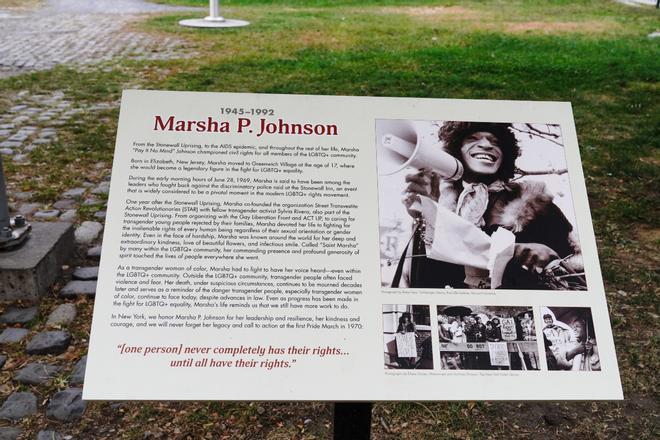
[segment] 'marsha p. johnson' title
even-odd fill
[[[198,132],[230,133],[234,131],[237,133],[256,133],[256,137],[260,137],[264,134],[283,135],[301,135],[324,136],[334,136],[338,135],[338,130],[337,125],[333,124],[307,123],[297,123],[286,122],[282,119],[278,119],[274,122],[261,117],[253,127],[251,118],[238,118],[234,130],[230,121],[215,120],[210,116],[203,120],[193,120],[177,119],[173,116],[164,117],[156,114],[153,131]]]

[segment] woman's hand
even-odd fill
[[[541,273],[546,266],[552,261],[560,258],[554,250],[545,245],[537,243],[516,243],[515,246],[513,259],[524,268],[530,271]]]

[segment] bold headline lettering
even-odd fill
[[[262,118],[253,123],[253,120],[248,118],[238,118],[235,127],[228,121],[216,120],[209,116],[206,120],[189,120],[177,119],[173,116],[164,117],[157,114],[154,119],[153,131],[198,132],[231,133],[231,132],[242,133],[251,133],[259,137],[265,134],[276,135],[300,135],[323,136],[334,136],[338,135],[338,125],[332,124],[287,122],[282,119],[272,121]]]

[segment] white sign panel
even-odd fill
[[[569,103],[127,91],[122,99],[84,392],[84,399],[123,400],[332,400],[621,399],[620,382],[571,110]],[[494,368],[508,339],[520,347],[509,368]],[[552,335],[551,349],[544,345],[545,334]]]

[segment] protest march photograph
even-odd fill
[[[541,370],[535,327],[534,315],[532,307],[478,306],[449,305],[451,306],[437,306],[438,334],[442,370]]]

